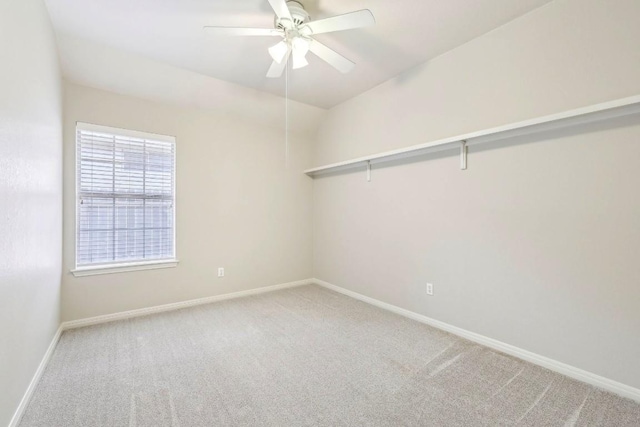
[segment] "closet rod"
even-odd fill
[[[464,147],[461,151],[461,169],[466,169],[466,145],[488,142],[511,137],[525,135],[592,122],[633,114],[640,113],[640,95],[638,95],[576,109],[488,129],[398,149],[326,165],[310,169],[303,172],[311,177],[322,173],[366,165],[369,176],[371,164],[386,162],[419,155],[428,152],[457,148]]]

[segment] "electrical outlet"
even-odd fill
[[[426,289],[427,295],[433,296],[433,284],[429,283],[426,284]]]
[[[219,268],[218,269],[218,276],[219,278],[224,277],[225,273],[224,270],[225,269],[221,267]]]

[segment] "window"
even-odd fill
[[[175,142],[175,138],[101,126],[78,123],[76,130],[77,213],[76,218],[76,268],[73,274],[80,275],[89,270],[107,272],[146,268],[175,266]]]

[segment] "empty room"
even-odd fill
[[[0,427],[172,426],[640,426],[640,0],[0,0]]]

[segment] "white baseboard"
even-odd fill
[[[19,423],[23,415],[31,397],[51,357],[64,329],[60,326],[57,330],[34,375],[25,393],[8,426],[9,427],[16,427]]]
[[[560,362],[481,335],[375,299],[340,287],[318,279],[307,279],[298,281],[192,300],[100,316],[72,321],[63,322],[56,332],[21,401],[10,422],[8,427],[16,427],[19,422],[64,330],[163,312],[220,301],[264,293],[313,283],[381,308],[429,325],[469,340],[535,364],[583,382],[640,402],[640,389],[635,388],[597,375]]]
[[[548,369],[566,376],[600,388],[630,399],[640,402],[640,389],[635,388],[609,379],[569,365],[505,343],[440,321],[425,316],[375,299],[321,280],[313,278],[313,283],[378,307],[434,327],[448,332],[466,339]]]
[[[9,424],[9,427],[16,427],[19,423],[34,391],[51,357],[63,331],[76,328],[146,315],[163,312],[225,300],[275,291],[282,289],[305,285],[313,283],[312,279],[306,279],[304,280],[291,282],[220,295],[191,300],[117,313],[70,321],[62,322],[56,333],[41,362]]]
[[[184,301],[122,312],[81,319],[77,320],[63,322],[61,326],[62,330],[66,330],[130,318],[143,316],[151,314],[169,311],[231,299],[264,293],[313,283],[311,278],[303,280],[285,283],[242,291],[219,295]]]

